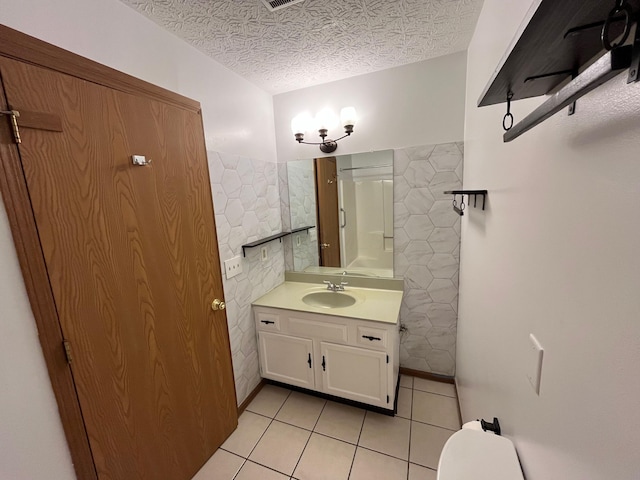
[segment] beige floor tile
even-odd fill
[[[314,430],[319,433],[341,440],[355,444],[357,444],[366,412],[362,409],[334,402],[328,401],[324,409]]]
[[[349,480],[405,480],[407,477],[407,470],[408,466],[407,462],[378,453],[367,450],[362,448],[358,448],[356,453]]]
[[[453,397],[457,397],[456,392],[455,385],[441,382],[434,381],[426,379],[419,378],[415,378],[413,387],[414,389],[423,391]]]
[[[441,451],[449,437],[456,432],[441,428],[412,421],[411,436],[410,462],[434,469],[437,469]]]
[[[303,480],[347,480],[348,478],[356,448],[356,446],[337,440],[314,433],[313,432],[293,475],[296,479]]]
[[[414,378],[415,377],[402,374],[400,376],[400,387],[411,388],[415,387],[414,386]]]
[[[265,385],[261,390],[253,401],[249,405],[246,410],[273,418],[276,414],[291,392],[289,390],[271,385]]]
[[[249,457],[250,460],[278,471],[287,475],[291,475],[304,449],[311,432],[297,427],[274,421],[269,427],[258,444]]]
[[[410,389],[402,387],[398,389],[397,415],[398,416],[404,418],[411,419],[411,415],[412,411],[411,409],[412,403],[412,399],[413,391]]]
[[[457,399],[440,395],[414,390],[413,395],[412,420],[434,425],[453,430],[457,430],[461,428],[459,417]]]
[[[313,430],[325,404],[326,400],[314,396],[296,392],[292,392],[287,399],[275,418],[280,421],[294,425],[309,430]]]
[[[367,412],[359,442],[360,446],[404,460],[408,460],[409,441],[410,431],[410,420],[398,417],[392,417],[385,415],[369,412]]]
[[[409,463],[409,473],[408,480],[437,480],[437,475],[436,470],[429,469],[412,463]]]
[[[247,461],[234,480],[288,480],[289,477],[275,471],[249,461]]]
[[[192,480],[232,480],[245,461],[243,458],[223,450],[218,449],[214,454],[197,473]]]
[[[245,411],[238,419],[238,427],[226,441],[221,448],[246,458],[251,452],[271,422],[272,420],[264,416],[253,413],[249,411]]]

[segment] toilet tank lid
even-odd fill
[[[438,480],[520,480],[524,479],[513,443],[506,438],[490,433],[475,430],[463,429],[452,435],[446,443],[441,454],[438,467]]]

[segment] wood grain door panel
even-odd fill
[[[223,295],[207,162],[200,114],[117,91],[73,77],[6,59],[0,59],[0,70],[10,107],[61,118],[61,131],[22,128],[22,142],[19,149],[62,331],[73,349],[72,371],[99,479],[190,479],[237,425],[235,393],[225,313],[210,310],[212,299]],[[152,159],[151,166],[132,166],[130,155],[138,153]]]
[[[338,187],[336,157],[315,158],[315,165],[318,227],[320,260],[320,265],[327,267],[341,267],[339,224]]]

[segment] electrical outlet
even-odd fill
[[[268,261],[268,254],[267,247],[265,246],[261,248],[261,258],[262,262],[265,262],[267,259]]]
[[[236,257],[229,259],[224,262],[226,279],[229,279],[234,277],[239,274],[243,271],[242,267],[241,258],[240,256],[236,256]]]
[[[533,334],[529,334],[530,345],[527,354],[527,370],[526,375],[535,392],[539,395],[540,391],[540,386],[542,367],[544,349]]]

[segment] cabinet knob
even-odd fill
[[[226,306],[225,302],[219,299],[214,299],[211,305],[212,310],[216,311],[219,310],[225,310]]]

